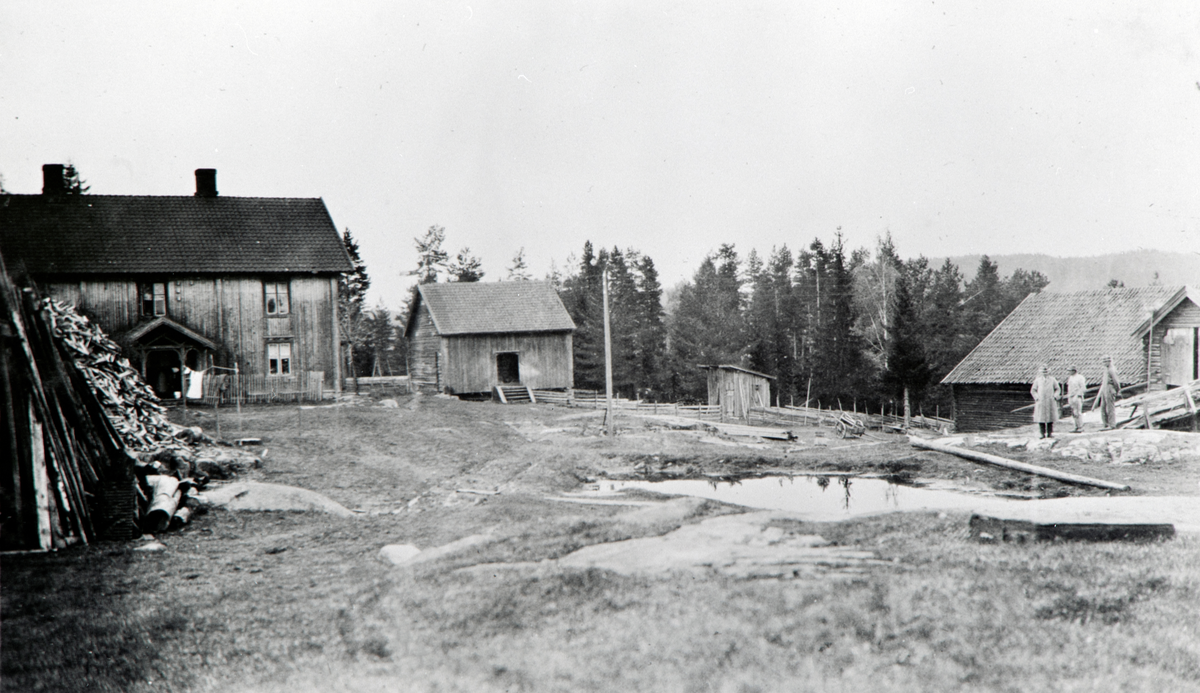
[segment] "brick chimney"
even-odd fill
[[[64,164],[46,164],[42,166],[43,176],[43,195],[57,195],[64,194],[66,190],[64,175]]]
[[[216,183],[216,169],[202,169],[195,169],[196,187],[195,197],[216,197],[218,194]]]

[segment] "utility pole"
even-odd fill
[[[615,435],[612,376],[611,339],[608,290],[609,280],[609,269],[605,267],[602,277],[603,284],[602,288],[604,329],[605,361],[606,393],[607,406],[606,421],[607,433],[610,439]]]

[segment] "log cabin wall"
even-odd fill
[[[1200,377],[1198,365],[1200,341],[1197,332],[1200,327],[1200,306],[1186,299],[1154,326],[1154,336],[1151,346],[1150,363],[1152,378],[1151,389],[1163,389],[1183,385]],[[1144,336],[1142,343],[1144,348],[1147,340]]]
[[[329,276],[315,275],[272,276],[228,275],[219,277],[204,276],[88,279],[77,281],[47,281],[42,284],[50,297],[73,304],[109,334],[118,337],[146,320],[141,314],[139,281],[166,280],[168,296],[167,317],[215,342],[221,350],[216,359],[216,365],[232,367],[235,360],[242,371],[249,374],[266,374],[266,345],[271,342],[291,342],[291,372],[323,371],[326,389],[335,389],[338,352],[333,316],[336,309],[336,284]],[[267,316],[265,306],[264,281],[287,282],[289,295],[289,309],[286,315]]]
[[[409,337],[408,354],[408,367],[411,380],[414,386],[437,390],[441,389],[438,366],[441,358],[441,346],[442,339],[437,332],[428,309],[424,304],[420,304],[419,310],[415,318],[416,324]]]
[[[573,379],[572,334],[564,332],[556,333],[509,333],[451,336],[443,338],[445,359],[442,368],[442,387],[453,393],[490,392],[499,382],[496,354],[515,351],[518,355],[520,383],[534,389],[563,389],[572,387]]]
[[[954,416],[956,431],[961,432],[998,430],[1004,428],[1027,425],[1033,422],[1031,409],[1014,412],[1014,410],[1033,403],[1030,384],[956,384],[952,386]]]

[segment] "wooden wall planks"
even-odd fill
[[[252,275],[226,275],[221,277],[199,276],[171,277],[168,282],[168,318],[201,334],[218,344],[222,351],[217,357],[217,365],[232,367],[235,359],[244,373],[266,373],[266,344],[269,340],[292,341],[292,372],[323,371],[327,390],[334,391],[339,352],[332,313],[336,308],[336,281],[324,275],[296,275],[289,278],[290,310],[288,316],[268,317],[265,311],[263,287],[264,277]],[[118,337],[146,319],[140,313],[139,282],[163,278],[115,278],[46,282],[47,293],[53,298],[73,304],[110,334]]]

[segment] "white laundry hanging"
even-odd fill
[[[203,382],[207,371],[194,371],[185,367],[185,372],[188,377],[188,386],[186,395],[188,399],[203,399]]]

